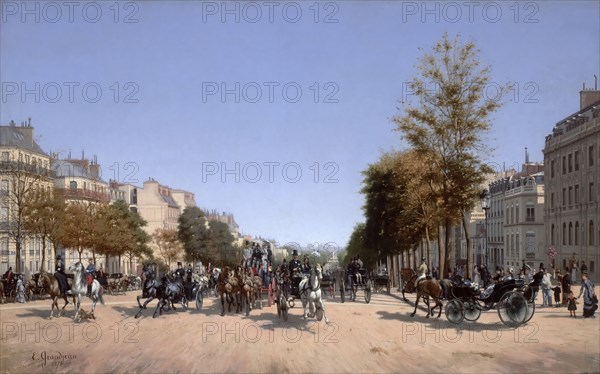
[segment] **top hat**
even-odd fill
[[[56,259],[58,260],[62,259],[62,257],[59,253],[59,255],[57,255]]]
[[[178,267],[179,266],[182,265],[182,262],[177,262]]]
[[[293,251],[293,255],[292,253],[293,256],[298,256],[298,252],[295,248]]]
[[[423,256],[422,261],[426,261],[426,258],[424,257]]]

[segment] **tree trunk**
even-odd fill
[[[471,263],[472,254],[471,239],[469,235],[469,233],[467,221],[465,212],[463,212],[462,217],[462,224],[466,242],[467,250],[466,274],[465,278],[472,279],[472,261]]]
[[[44,235],[42,238],[42,263],[40,268],[38,271],[41,273],[45,272],[46,253],[46,238]]]
[[[451,268],[450,261],[450,237],[452,224],[449,218],[446,218],[445,221],[444,244],[444,250],[445,256],[444,265],[445,273],[446,275]]]
[[[440,256],[439,261],[439,270],[441,279],[445,278],[447,274],[447,270],[445,268],[445,260],[446,256],[443,247],[442,233],[443,231],[441,226],[439,226],[437,236],[439,256]]]
[[[15,273],[21,273],[21,244],[20,235],[17,235],[16,238],[15,242],[16,246],[16,256]]]

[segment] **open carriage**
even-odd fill
[[[527,322],[532,318],[535,310],[535,304],[531,301],[531,287],[525,285],[525,281],[521,279],[508,279],[488,287],[485,291],[481,292],[477,286],[474,287],[469,284],[453,285],[450,290],[449,300],[445,308],[445,313],[448,320],[452,323],[459,324],[464,320],[471,321],[475,321],[479,319],[482,311],[496,309],[500,319],[505,325],[512,326],[518,326]]]
[[[353,275],[347,271],[340,271],[340,285],[339,285],[341,300],[343,304],[346,298],[346,294],[348,293],[351,301],[356,301],[357,294],[360,289],[364,292],[364,298],[366,303],[370,302],[373,289],[373,280],[371,279],[367,270],[363,268]]]

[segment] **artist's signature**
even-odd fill
[[[74,354],[64,354],[58,351],[42,351],[40,352],[33,352],[32,356],[32,360],[36,361],[40,361],[42,367],[46,367],[48,365],[55,367],[60,367],[64,365],[68,361],[75,360],[78,356]]]

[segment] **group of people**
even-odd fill
[[[23,274],[17,274],[16,278],[11,266],[3,275],[3,279],[6,283],[7,287],[4,292],[11,290],[16,290],[16,301],[20,303],[25,303],[25,288],[23,282]]]

